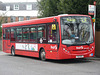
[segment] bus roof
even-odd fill
[[[22,21],[18,22],[8,23],[2,24],[2,26],[3,28],[8,27],[23,26],[26,25],[39,24],[45,23],[49,23],[53,22],[54,18],[58,19],[58,17],[56,16],[54,17],[42,18],[34,19]]]
[[[89,15],[85,15],[75,14],[61,14],[61,15],[50,17],[41,18],[29,20],[27,20],[19,22],[8,23],[2,24],[2,26],[3,28],[8,27],[22,26],[26,25],[39,24],[45,23],[49,23],[53,22],[54,19],[57,19],[57,21],[59,17],[64,16],[87,16]]]

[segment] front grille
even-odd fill
[[[87,51],[85,50],[71,50],[74,51]]]
[[[87,53],[89,51],[87,50],[71,50],[71,54],[80,54]]]

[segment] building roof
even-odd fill
[[[10,6],[10,10],[13,11],[14,7],[14,5],[19,5],[19,11],[22,10],[26,10],[26,5],[31,4],[32,4],[32,10],[38,10],[38,6],[36,5],[39,3],[35,2],[21,2],[9,3],[4,3],[0,2],[0,10],[6,11],[6,6]],[[14,11],[15,11],[15,10],[14,9]]]
[[[3,16],[32,16],[37,17],[38,15],[38,5],[37,7],[38,3],[36,2],[22,2],[8,3],[4,3],[0,2],[0,14],[7,13]],[[18,10],[14,10],[14,5],[19,5],[19,9]],[[32,9],[31,10],[27,10],[27,5],[32,5]],[[10,6],[10,10],[7,11],[6,8],[6,6]]]

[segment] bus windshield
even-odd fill
[[[80,16],[67,16],[65,17],[61,17],[61,30],[62,40],[62,44],[72,45],[76,45],[87,44],[93,43],[93,34],[92,23],[90,17]]]

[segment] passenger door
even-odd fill
[[[10,41],[10,29],[7,29],[7,33],[8,37],[7,45],[9,48],[11,44]]]
[[[3,51],[10,50],[10,43],[11,45],[10,40],[10,29],[6,29],[8,28],[4,29],[3,30]]]

